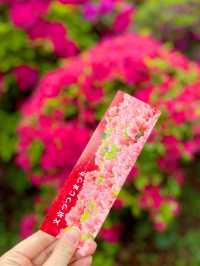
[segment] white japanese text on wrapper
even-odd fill
[[[72,199],[76,197],[78,193],[80,186],[82,186],[82,185],[84,181],[84,177],[86,173],[87,172],[81,172],[75,183],[72,188],[70,192],[67,194],[63,204],[62,203],[61,208],[57,213],[56,217],[54,218],[52,222],[56,225],[59,226],[59,225],[63,218],[64,219],[66,212],[72,202]]]

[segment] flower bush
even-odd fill
[[[40,1],[32,0],[27,1],[9,0],[0,0],[0,12],[1,16],[0,31],[1,46],[0,47],[0,109],[2,112],[2,120],[5,116],[15,120],[16,114],[12,112],[17,112],[21,104],[29,97],[43,75],[50,70],[55,68],[62,63],[62,61],[77,54],[81,51],[89,47],[100,39],[107,35],[119,33],[126,31],[131,24],[134,11],[132,5],[120,0],[101,1],[95,4],[88,0],[84,1],[45,0]],[[16,141],[9,140],[12,138],[5,138],[4,130],[3,128],[0,137],[6,144],[0,147],[1,158],[5,161],[10,161],[15,152],[15,145]],[[91,16],[90,11],[95,6],[97,12]],[[12,137],[16,134],[13,126]]]
[[[138,216],[145,209],[157,230],[163,231],[172,220],[180,211],[180,205],[178,200],[185,177],[184,165],[187,161],[192,160],[200,144],[199,114],[200,92],[199,87],[200,70],[198,65],[189,61],[177,52],[166,48],[158,42],[149,37],[142,37],[131,33],[107,39],[88,51],[72,59],[64,66],[48,74],[41,82],[31,99],[24,104],[22,110],[23,118],[18,129],[19,139],[17,162],[27,173],[31,181],[39,187],[45,183],[59,187],[78,158],[90,135],[117,89],[123,89],[143,100],[154,105],[162,111],[160,122],[150,139],[137,163],[135,172],[127,182],[127,186],[119,198],[123,201],[122,210],[129,207],[133,216]]]
[[[95,258],[94,266],[105,265],[105,258],[108,266],[113,265],[113,258],[119,251],[119,244],[126,247],[127,243],[131,244],[133,230],[136,237],[136,246],[126,251],[131,254],[139,248],[143,248],[142,240],[146,234],[152,242],[151,227],[155,228],[154,235],[160,247],[164,246],[171,236],[168,232],[158,235],[155,231],[162,232],[173,223],[174,217],[183,212],[182,195],[186,193],[184,182],[188,180],[187,166],[191,164],[198,168],[196,157],[200,141],[199,115],[200,93],[199,66],[177,52],[166,47],[146,34],[150,32],[163,41],[171,41],[178,49],[199,61],[199,32],[198,28],[199,18],[199,2],[195,0],[173,1],[153,1],[101,0],[97,1],[83,0],[29,0],[25,1],[13,0],[0,0],[0,177],[0,214],[3,218],[0,224],[1,239],[0,248],[2,252],[15,243],[19,234],[22,238],[27,236],[40,224],[49,205],[57,190],[66,178],[84,148],[97,124],[109,104],[117,89],[121,89],[157,107],[162,113],[161,119],[145,147],[136,165],[129,176],[123,190],[114,205],[113,209],[100,234],[100,249]],[[190,240],[193,233],[186,235],[182,245],[189,246],[194,254],[196,242]],[[188,194],[183,204],[194,197]],[[133,34],[133,30],[139,31],[142,35]],[[190,217],[189,211],[183,221]],[[131,264],[137,265],[137,260]],[[146,266],[144,260],[141,265]],[[18,226],[21,220],[20,231]],[[192,210],[193,203],[189,205]],[[127,253],[121,256],[127,257]]]

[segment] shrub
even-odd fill
[[[30,100],[23,105],[22,112],[23,119],[18,129],[19,140],[17,162],[26,172],[33,183],[39,187],[45,183],[59,187],[69,172],[79,156],[97,122],[101,117],[117,89],[122,89],[158,107],[163,112],[160,122],[145,147],[120,197],[121,203],[117,202],[115,206],[123,211],[128,209],[134,217],[141,215],[143,209],[148,213],[156,229],[162,232],[180,210],[180,206],[177,200],[180,195],[185,176],[184,165],[193,158],[198,149],[200,141],[200,130],[198,125],[200,96],[199,83],[200,74],[198,65],[191,62],[177,52],[166,48],[158,42],[149,37],[142,37],[131,33],[108,39],[86,52],[72,59],[64,66],[46,75]],[[49,206],[42,203],[44,209]],[[120,211],[114,214],[114,220]],[[116,227],[110,223],[109,228]],[[112,215],[109,220],[113,221]]]

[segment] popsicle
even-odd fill
[[[155,124],[160,114],[156,109],[122,91],[118,91],[111,104],[93,134],[89,142],[69,176],[66,177],[66,181],[57,197],[50,208],[44,221],[41,227],[42,230],[54,236],[59,235],[62,230],[69,226],[78,226],[83,234],[83,240],[79,248],[85,249],[84,244],[89,236],[96,237],[114,202],[143,147]]]

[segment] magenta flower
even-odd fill
[[[138,174],[138,167],[136,166],[135,165],[129,174],[127,178],[126,183],[128,184],[132,183],[132,182]]]
[[[113,208],[116,209],[120,209],[124,207],[124,201],[122,199],[118,198],[117,198],[114,203]]]
[[[46,21],[42,19],[38,19],[37,21],[32,28],[28,29],[28,33],[30,38],[34,40],[37,39],[43,38],[47,38],[48,36],[48,30],[50,22]]]
[[[141,208],[148,209],[156,209],[160,208],[161,205],[163,201],[163,198],[160,191],[160,188],[155,186],[149,186],[145,188],[142,195],[141,196],[139,200],[139,205],[140,203]]]
[[[90,78],[86,78],[84,83],[82,87],[82,90],[88,101],[97,102],[99,102],[102,98],[104,94],[103,92],[103,88],[99,87],[95,87],[92,83],[93,83],[91,79]]]
[[[99,6],[99,11],[100,15],[106,15],[108,13],[112,12],[114,8],[115,4],[115,0],[101,0]]]
[[[20,225],[20,237],[24,239],[25,238],[29,236],[33,233],[35,225],[36,225],[36,215],[34,214],[27,214],[29,215],[25,215],[22,219]]]
[[[69,39],[67,35],[67,32],[65,27],[62,23],[58,22],[49,22],[42,19],[41,19],[39,20],[38,20],[34,27],[29,30],[28,32],[31,39],[35,40],[40,39],[44,39],[49,40],[52,44],[54,51],[57,55],[58,56],[63,57],[67,57],[75,55],[78,51],[76,44]]]
[[[122,225],[120,224],[116,224],[112,225],[113,226],[107,228],[103,228],[100,232],[100,237],[104,240],[111,243],[115,243],[119,242],[120,239],[122,234]]]
[[[120,12],[116,17],[114,20],[113,25],[112,27],[114,32],[118,34],[123,32],[127,30],[130,25],[131,24],[133,15],[135,11],[135,8],[131,5],[126,4]]]
[[[95,21],[99,15],[99,8],[97,4],[91,3],[87,2],[89,3],[86,3],[83,7],[83,14],[85,19],[89,21]]]
[[[165,231],[165,230],[167,226],[167,224],[163,221],[159,221],[155,223],[154,222],[154,227],[156,231],[161,232]]]
[[[0,0],[0,4],[13,4],[14,3],[18,1],[16,0]]]
[[[114,1],[112,0],[102,0],[98,2],[100,3],[92,3],[88,1],[86,3],[83,7],[83,14],[86,20],[92,21],[93,22],[105,15],[111,12],[114,8]]]
[[[145,102],[150,102],[150,98],[154,88],[153,87],[149,87],[147,88],[146,88],[136,91],[135,96],[136,97],[140,99]]]
[[[15,67],[12,72],[16,80],[18,86],[21,91],[26,91],[35,87],[37,83],[39,78],[39,74],[37,69],[34,68],[27,65],[20,65],[16,67]]]
[[[43,14],[47,12],[50,1],[51,0],[43,0],[39,1],[35,0],[30,0],[26,2],[18,2],[14,3],[11,7],[10,13],[12,22],[17,26],[26,29],[28,29],[34,26],[34,25],[37,21]]]

